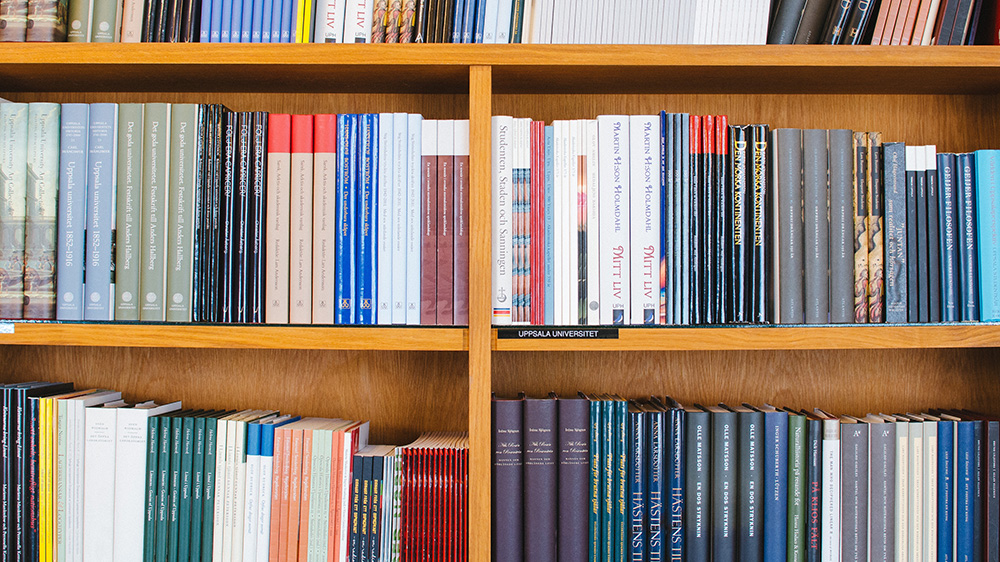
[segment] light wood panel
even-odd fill
[[[946,325],[874,325],[787,327],[764,327],[620,328],[618,339],[497,339],[495,329],[493,349],[504,351],[565,351],[722,350],[900,349],[1000,347],[1000,324],[981,324],[973,325],[951,324]]]
[[[153,399],[160,401],[182,400],[187,408],[273,408],[304,416],[322,416],[371,420],[371,443],[406,444],[422,432],[436,430],[467,430],[469,384],[465,376],[467,354],[460,352],[356,352],[268,350],[222,350],[157,348],[4,346],[0,350],[0,382],[36,380],[72,381],[80,388],[99,387],[121,390],[129,401]]]
[[[109,346],[132,347],[283,349],[378,350],[426,350],[459,351],[467,349],[467,330],[463,328],[333,327],[250,325],[120,323],[0,322],[0,345]]]
[[[522,391],[541,397],[551,391],[574,395],[577,391],[616,393],[628,398],[668,394],[685,403],[768,403],[799,408],[820,407],[838,413],[859,415],[871,411],[917,411],[934,407],[975,409],[1000,414],[1000,388],[996,367],[1000,354],[997,349],[958,349],[946,350],[730,351],[670,352],[505,352],[493,356],[493,390],[508,397]]]

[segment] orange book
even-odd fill
[[[280,546],[280,530],[282,495],[283,486],[281,484],[288,465],[288,457],[284,454],[285,436],[287,429],[280,427],[275,429],[273,448],[274,452],[272,485],[271,516],[269,529],[270,535],[268,561],[277,562],[279,558],[278,554]]]
[[[930,0],[911,0],[904,24],[903,34],[900,41],[900,45],[908,45],[913,44],[911,40],[915,31],[915,25],[921,4],[928,2]]]
[[[332,562],[341,560],[339,537],[339,519],[341,500],[340,495],[342,490],[341,481],[341,473],[343,462],[344,430],[339,430],[332,433],[330,479],[330,489],[327,561]]]
[[[899,9],[900,0],[885,0],[881,5],[873,34],[872,45],[878,45],[889,44],[891,37],[894,22]]]
[[[308,544],[310,521],[312,463],[313,427],[302,430],[301,470],[299,510],[298,560],[305,562],[308,558]]]
[[[903,39],[905,34],[907,42],[912,34],[912,30],[915,19],[916,10],[919,6],[919,0],[902,0],[893,31],[891,41],[891,45],[899,45],[906,44]],[[908,16],[912,10],[915,16],[912,19]]]
[[[927,21],[933,2],[932,0],[921,0],[916,19],[911,41],[911,45],[921,45]]]
[[[302,463],[302,429],[294,428],[286,438],[290,443],[285,445],[289,452],[289,459],[288,470],[283,478],[287,483],[287,494],[283,493],[282,504],[281,527],[282,545],[280,550],[284,555],[278,558],[280,562],[293,562],[297,560],[299,505],[299,491]]]

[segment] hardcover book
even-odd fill
[[[61,112],[59,193],[58,200],[58,242],[56,256],[58,274],[55,278],[56,286],[56,318],[60,320],[83,320],[84,280],[87,166],[89,134],[89,104],[63,104]]]
[[[23,287],[27,174],[28,126],[29,104],[17,103],[1,103],[0,108],[0,201],[2,208],[0,215],[0,318],[18,319],[23,317],[24,285]]]
[[[86,283],[85,288],[87,299],[84,309],[84,317],[88,320],[112,320],[114,312],[114,260],[113,245],[115,197],[115,176],[118,105],[114,104],[90,104],[90,132],[88,166],[87,213],[87,240]],[[160,171],[165,174],[165,157]]]
[[[140,239],[142,234],[141,213],[144,104],[120,104],[118,130],[118,166],[117,177],[118,189],[116,199],[117,210],[116,219],[116,286],[115,319],[136,321],[140,320],[140,273],[142,269],[142,247]]]
[[[26,205],[24,255],[24,294],[23,317],[29,319],[55,319],[56,224],[59,181],[59,169],[60,105],[52,103],[30,103],[28,110],[27,160],[26,173]]]

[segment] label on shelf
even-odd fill
[[[0,323],[0,334],[14,334],[14,329],[15,323]]]
[[[572,327],[558,328],[532,328],[498,328],[498,339],[619,339],[619,328],[589,328],[585,329]]]

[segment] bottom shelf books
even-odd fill
[[[920,414],[869,414],[863,418],[764,406],[684,406],[669,398],[628,401],[616,396],[582,395],[570,398],[493,400],[493,558],[506,561],[535,560],[662,560],[721,561],[796,560],[992,560],[1000,554],[1000,498],[998,494],[1000,419],[967,411],[935,410]]]
[[[71,383],[23,383],[3,386],[2,498],[3,560],[166,561],[406,561],[466,558],[467,434],[426,433],[407,446],[368,445],[368,422],[283,415],[274,410],[183,410],[180,402],[126,404],[120,392],[101,390],[74,391]]]

